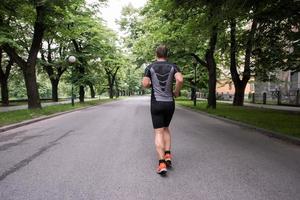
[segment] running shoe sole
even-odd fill
[[[166,176],[167,172],[167,170],[163,170],[160,172],[157,173],[162,176]]]
[[[156,172],[161,175],[166,175],[167,171],[167,169],[160,169],[162,170]]]

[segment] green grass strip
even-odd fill
[[[42,108],[44,109],[21,110],[5,112],[0,112],[0,127],[3,126],[20,122],[27,120],[33,119],[39,117],[45,116],[61,112],[63,112],[77,109],[87,107],[98,105],[108,102],[113,101],[110,99],[102,99],[100,100],[95,100],[89,101],[82,103],[75,103],[75,104],[74,108],[71,104],[62,104],[49,106]]]
[[[217,109],[206,109],[207,104],[206,101],[197,101],[197,106],[195,107],[193,106],[193,102],[189,100],[180,99],[175,102],[182,106],[202,111],[218,116],[241,122],[245,123],[276,132],[287,135],[300,138],[300,112],[295,112],[283,111],[261,108],[250,107],[244,106],[232,106],[231,104],[221,103],[217,103]]]

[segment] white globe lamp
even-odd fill
[[[74,56],[69,56],[68,58],[68,62],[71,63],[75,63],[76,61],[76,57]]]

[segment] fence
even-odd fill
[[[248,102],[259,104],[266,104],[281,105],[300,106],[300,90],[298,89],[296,90],[291,90],[288,92],[274,91],[259,93],[254,93],[247,95],[245,95],[245,101]],[[229,101],[233,101],[234,94],[222,93],[216,93],[217,100]],[[203,99],[207,99],[209,93],[197,92],[197,98]],[[189,91],[185,96],[189,98],[191,98],[191,94]]]
[[[252,95],[251,102],[253,103],[270,104],[285,105],[300,106],[300,90],[298,89],[296,90],[291,90],[289,91],[284,93],[280,91],[276,91],[266,92],[259,94],[253,93]]]

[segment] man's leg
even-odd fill
[[[157,128],[159,129],[155,129],[155,143],[158,156],[159,161],[159,165],[157,169],[157,173],[163,175],[165,175],[167,172],[167,166],[164,158],[165,156],[165,152],[164,135],[164,128]]]
[[[164,158],[165,154],[164,132],[164,116],[162,112],[163,108],[159,103],[152,103],[151,106],[151,111],[152,119],[155,135],[155,142],[156,150],[158,155],[159,163],[157,170],[157,174],[158,173],[162,175],[165,175],[167,171],[167,168],[166,163]]]
[[[165,153],[164,157],[167,167],[170,168],[172,167],[171,154],[171,136],[170,131],[168,127],[165,127],[164,130],[164,139],[165,149]]]
[[[171,138],[170,131],[168,127],[165,127],[164,130],[164,143],[165,151],[170,151],[171,147]]]
[[[164,160],[165,148],[165,144],[164,140],[165,142],[164,135],[164,128],[157,128],[159,129],[155,129],[155,141],[156,149],[158,156],[159,160]]]

